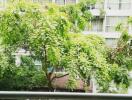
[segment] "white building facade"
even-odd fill
[[[86,33],[94,33],[99,34],[105,37],[106,39],[106,43],[110,46],[116,46],[116,42],[119,37],[120,37],[120,33],[116,32],[115,28],[118,24],[122,23],[127,22],[128,19],[131,15],[132,17],[132,0],[104,0],[101,5],[101,2],[100,4],[96,4],[95,6],[91,8],[91,12],[95,18],[95,19],[91,21],[92,25],[92,29],[90,31],[88,30],[87,29]],[[128,28],[130,34],[132,34],[132,25],[129,25]],[[102,6],[99,6],[100,5]]]

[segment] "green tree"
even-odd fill
[[[59,65],[61,58],[61,45],[63,45],[63,41],[65,37],[65,33],[67,32],[68,24],[68,22],[66,18],[64,13],[57,11],[57,9],[47,8],[49,9],[42,9],[40,5],[36,5],[31,3],[25,4],[22,0],[21,2],[14,2],[12,3],[12,7],[7,8],[1,15],[1,29],[2,41],[8,51],[6,53],[10,51],[10,55],[18,49],[20,48],[24,48],[25,50],[30,51],[31,56],[36,60],[38,60],[41,62],[43,71],[44,71],[46,77],[48,82],[48,87],[51,88],[52,88],[52,75],[55,67],[59,66]],[[49,69],[53,69],[51,70],[49,72]]]
[[[87,22],[84,22],[89,20],[91,16],[91,14],[85,10],[82,10],[81,5],[72,6],[71,5],[69,10],[65,11],[69,6],[67,7],[60,7],[54,4],[53,4],[42,6],[38,4],[34,4],[30,2],[29,3],[24,0],[19,0],[21,1],[11,1],[9,6],[5,10],[1,12],[0,26],[0,33],[2,37],[2,44],[4,47],[4,51],[7,56],[8,56],[9,60],[9,64],[15,64],[12,60],[12,53],[16,52],[19,48],[22,48],[30,52],[31,56],[34,60],[38,60],[42,63],[42,68],[47,79],[48,85],[48,86],[51,90],[52,86],[52,83],[53,79],[57,78],[54,74],[55,68],[60,67],[58,66],[63,66],[62,61],[62,57],[65,52],[64,53],[64,48],[66,44],[67,34],[70,30],[68,29],[73,30],[72,25],[73,23],[74,25],[77,19],[77,24],[76,28],[79,30],[84,28],[85,25],[80,23],[85,23]],[[76,10],[75,14],[74,15],[74,10]]]

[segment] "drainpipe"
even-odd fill
[[[103,24],[103,32],[106,32],[106,20],[107,12],[106,12],[105,13]],[[104,8],[105,12],[107,9],[107,0],[104,0]]]
[[[91,77],[91,82],[90,83],[92,86],[92,93],[97,93],[97,86],[96,81],[94,76]]]
[[[21,56],[16,54],[15,57],[15,64],[16,66],[20,66],[21,62]]]
[[[130,85],[128,89],[128,94],[132,94],[132,81],[130,81]],[[132,79],[132,71],[129,72],[130,79]]]

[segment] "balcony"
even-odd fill
[[[1,91],[0,94],[0,99],[13,99],[17,100],[15,99],[20,100],[20,99],[23,100],[132,100],[132,95],[122,94],[100,94],[84,93],[76,93],[60,92],[25,92],[23,91],[24,92],[9,91],[11,92],[7,91]]]

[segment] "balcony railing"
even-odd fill
[[[55,100],[132,100],[132,95],[122,94],[101,94],[85,93],[73,93],[57,92],[24,92],[8,91],[1,91],[0,94],[0,99],[11,99],[15,100],[13,99],[18,100],[33,100],[31,99],[36,100],[52,100],[50,99]]]

